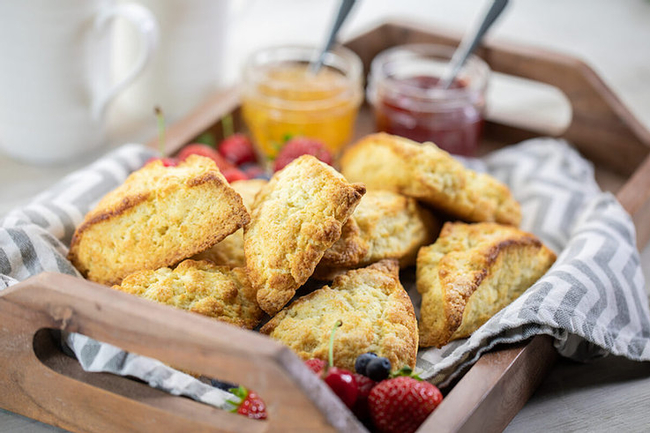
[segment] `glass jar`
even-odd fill
[[[486,63],[474,55],[470,56],[450,87],[446,89],[438,87],[439,80],[455,50],[444,46],[425,44],[414,44],[399,46],[383,51],[374,58],[371,65],[368,90],[368,99],[374,108],[377,130],[405,137],[419,142],[432,141],[439,147],[451,153],[468,156],[474,155],[478,147],[484,123],[485,95],[490,70]]]
[[[308,65],[317,53],[315,48],[295,46],[283,46],[264,49],[253,54],[245,64],[242,97],[242,113],[258,151],[268,161],[272,161],[289,138],[299,136],[313,138],[322,142],[334,155],[351,140],[358,109],[363,98],[362,75],[362,65],[358,56],[342,46],[326,54],[323,67],[315,75],[308,70]]]

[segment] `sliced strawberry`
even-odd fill
[[[241,401],[236,402],[234,401],[228,401],[238,407],[231,411],[236,412],[247,417],[255,419],[266,419],[267,417],[266,407],[264,402],[254,391],[250,391],[242,386],[237,387],[239,388],[233,388],[229,390]]]
[[[377,430],[382,433],[408,433],[415,432],[428,416],[442,401],[442,395],[437,387],[427,382],[417,380],[411,377],[402,376],[382,381],[371,390],[368,399],[369,408],[372,421]]]
[[[204,144],[195,143],[193,144],[189,144],[183,147],[178,153],[177,158],[182,161],[186,159],[190,155],[195,154],[210,158],[215,162],[220,171],[224,172],[224,170],[234,168],[232,164],[226,160],[213,148]]]
[[[317,140],[304,137],[294,137],[288,141],[280,151],[274,163],[274,171],[279,171],[295,159],[302,155],[307,154],[314,156],[323,162],[331,165],[332,161],[332,156],[323,143]]]
[[[239,165],[256,161],[256,157],[252,142],[245,134],[233,134],[223,140],[218,147],[219,153],[227,160],[235,165]]]

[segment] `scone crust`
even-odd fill
[[[252,329],[260,323],[263,313],[256,303],[255,290],[251,287],[244,268],[233,269],[218,266],[208,261],[196,261],[188,259],[180,263],[175,269],[165,268],[137,272],[126,277],[120,285],[113,286],[113,289],[118,290],[160,303],[183,309],[210,317],[247,329]]]
[[[243,229],[239,229],[234,233],[228,236],[220,242],[192,257],[195,260],[208,260],[218,265],[233,267],[246,267],[244,251]],[[252,208],[256,195],[267,182],[265,179],[249,179],[232,182],[231,187],[240,195],[249,214],[252,212]]]
[[[139,170],[131,174],[121,186],[108,193],[86,217],[74,233],[68,257],[76,268],[88,279],[106,285],[118,284],[127,275],[142,270],[151,270],[173,265],[215,244],[247,223],[250,218],[239,195],[229,185],[212,160],[195,154],[176,167],[164,167],[160,161],[151,162]]]
[[[338,262],[329,259],[326,252],[315,273],[315,277],[326,279],[348,269],[369,265],[383,259],[398,259],[401,268],[414,265],[419,248],[432,242],[440,231],[440,224],[436,217],[428,210],[419,205],[415,199],[404,195],[386,190],[368,190],[361,200],[350,220],[354,220],[359,228],[354,242],[344,240],[343,234],[333,247],[343,248],[342,242],[366,245],[366,253],[356,261]]]
[[[354,210],[365,191],[365,187],[360,184],[351,184],[337,171],[310,155],[303,155],[293,161],[275,175],[257,194],[250,222],[244,229],[244,245],[246,264],[251,282],[257,290],[257,300],[262,309],[271,315],[277,313],[293,296],[297,288],[307,281],[326,250],[339,239],[342,227]]]
[[[420,249],[417,260],[416,279],[417,290],[422,294],[421,314],[419,323],[420,345],[424,347],[433,346],[440,347],[455,339],[467,337],[491,317],[518,297],[547,271],[555,261],[555,254],[541,243],[535,236],[510,226],[493,223],[466,224],[449,222],[444,225],[439,238],[434,244]]]
[[[431,143],[420,144],[404,138],[383,133],[378,133],[364,137],[345,152],[341,159],[341,171],[346,178],[354,182],[364,182],[368,189],[387,189],[415,198],[451,215],[468,222],[496,222],[518,226],[521,219],[520,208],[507,186],[488,175],[467,169],[447,153]]]
[[[336,320],[341,320],[343,324],[336,332],[334,342],[334,365],[353,371],[356,357],[362,353],[373,352],[390,360],[394,371],[406,365],[415,367],[418,344],[417,324],[411,300],[399,281],[399,267],[396,260],[384,260],[365,268],[350,271],[337,277],[330,287],[326,286],[293,302],[262,327],[261,331],[288,346],[303,359],[317,358],[327,360],[329,337]]]

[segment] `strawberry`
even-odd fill
[[[239,401],[228,401],[237,407],[230,412],[235,412],[253,419],[266,419],[267,415],[265,403],[263,401],[254,391],[250,391],[242,386],[237,387],[239,388],[231,388],[229,391],[239,398]]]
[[[280,151],[274,163],[274,171],[279,171],[295,159],[302,155],[307,154],[314,156],[323,162],[331,165],[332,161],[332,156],[323,143],[317,140],[304,137],[294,137],[288,141]]]
[[[238,165],[256,161],[256,157],[252,142],[245,134],[233,134],[223,140],[218,147],[219,153],[227,160],[233,164]]]
[[[429,415],[442,401],[442,395],[437,387],[427,382],[420,381],[412,377],[402,376],[382,381],[371,390],[368,398],[369,410],[374,425],[380,433],[404,433],[415,432]]]
[[[226,160],[213,148],[204,144],[195,143],[193,144],[189,144],[183,147],[178,153],[177,158],[182,161],[186,159],[190,154],[195,154],[210,158],[214,161],[221,172],[223,172],[227,169],[235,168],[232,164]]]
[[[241,180],[245,180],[249,179],[249,176],[245,173],[237,168],[233,167],[234,168],[227,168],[223,170],[222,169],[222,173],[228,182],[231,183],[235,181]]]
[[[368,420],[370,417],[368,405],[368,397],[373,387],[377,385],[377,382],[361,374],[355,373],[354,375],[358,388],[357,400],[352,409],[357,418],[362,421]]]
[[[326,364],[327,363],[323,360],[317,358],[313,358],[306,361],[305,360],[305,365],[316,374],[320,375]]]
[[[146,162],[145,165],[153,161],[161,161],[162,165],[166,167],[170,167],[177,166],[179,162],[176,158],[170,157],[151,157],[153,158],[149,158]]]

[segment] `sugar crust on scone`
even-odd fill
[[[112,286],[115,289],[147,299],[214,318],[247,329],[252,329],[260,323],[263,313],[256,303],[255,290],[251,287],[244,268],[231,269],[227,267],[218,266],[208,261],[196,261],[188,259],[180,263],[175,269],[165,268],[137,272],[124,278],[121,285]]]
[[[142,270],[151,270],[173,265],[215,244],[247,223],[250,218],[239,195],[229,185],[212,160],[198,155],[192,155],[177,167],[164,167],[160,161],[153,161],[131,174],[122,185],[107,194],[85,218],[74,234],[68,257],[78,270],[89,280],[108,285],[117,284],[127,275]]]
[[[318,358],[326,360],[328,356],[328,346],[330,333],[337,320],[342,320],[342,326],[336,331],[333,345],[334,365],[352,371],[358,355],[368,352],[373,352],[390,360],[394,371],[406,365],[415,367],[418,344],[417,324],[412,303],[399,280],[399,267],[396,260],[384,260],[365,268],[350,271],[335,278],[331,286],[325,286],[293,302],[262,327],[261,331],[291,348],[302,359]]]
[[[209,260],[218,265],[233,267],[246,267],[244,251],[243,229],[238,230],[210,248],[192,257],[195,260]],[[267,182],[265,179],[249,179],[236,181],[230,184],[233,189],[242,197],[243,203],[250,215],[252,207],[256,195]]]
[[[447,222],[435,244],[420,249],[417,259],[416,278],[417,289],[423,295],[419,325],[420,345],[426,347],[433,346],[440,347],[455,339],[467,337],[491,317],[518,297],[547,271],[555,260],[555,254],[533,235],[510,226],[493,223],[468,224]]]
[[[250,222],[244,229],[244,245],[247,268],[251,282],[256,289],[258,302],[262,309],[271,315],[277,313],[293,296],[297,288],[307,281],[325,252],[340,236],[342,227],[354,210],[365,191],[363,184],[351,184],[333,168],[310,155],[302,155],[274,175],[267,185],[257,194]]]
[[[469,222],[498,222],[518,226],[521,218],[520,208],[507,186],[487,174],[477,172],[464,168],[462,164],[432,143],[419,144],[408,139],[383,133],[378,133],[364,137],[348,149],[341,158],[341,171],[346,178],[353,182],[364,182],[368,189],[388,189],[415,198],[451,215]]]
[[[354,220],[359,227],[358,232],[348,236],[344,233],[331,249],[338,248],[343,249],[345,244],[360,245],[365,246],[366,253],[355,261],[351,260],[337,262],[329,259],[327,252],[319,264],[315,274],[317,278],[327,279],[347,269],[365,266],[383,259],[398,259],[402,268],[415,264],[416,255],[421,246],[431,244],[440,230],[440,224],[436,217],[428,210],[419,205],[415,199],[404,195],[386,190],[368,190],[361,200],[350,220]]]

